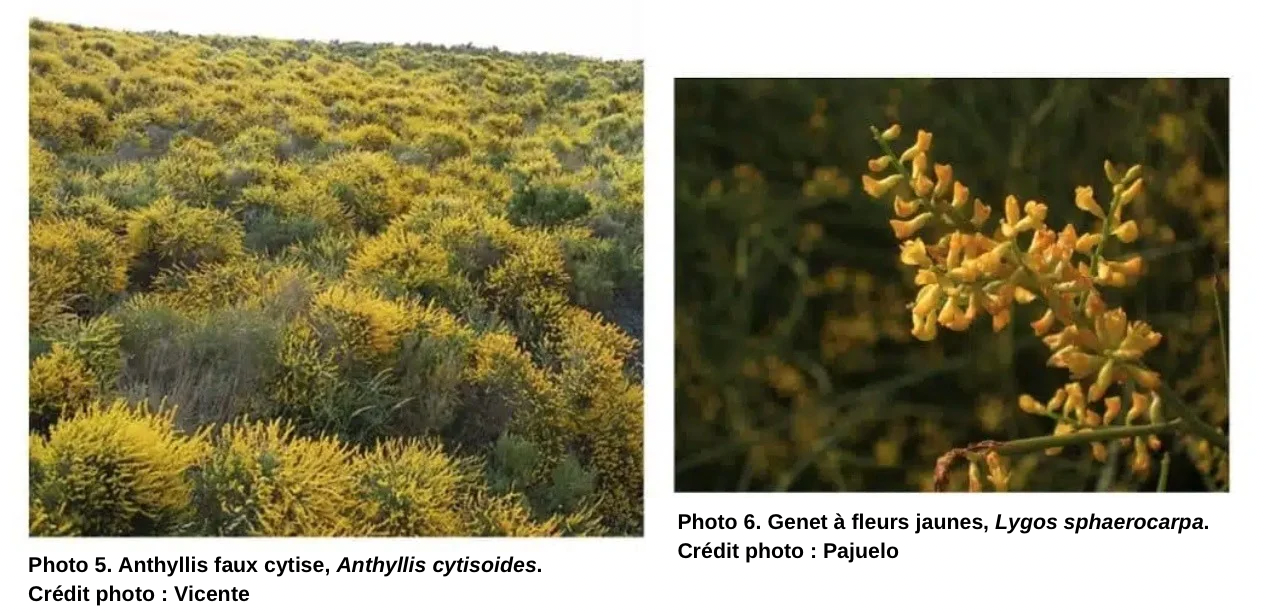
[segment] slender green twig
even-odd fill
[[[1170,467],[1171,457],[1169,451],[1163,454],[1161,461],[1160,471],[1157,488],[1157,492],[1165,492],[1166,490]]]
[[[1095,428],[1067,434],[1041,436],[1004,442],[989,446],[989,449],[1003,455],[1018,455],[1040,451],[1052,448],[1108,441],[1131,437],[1145,436],[1173,431],[1181,426],[1182,420],[1177,419],[1154,424]]]
[[[1229,340],[1227,336],[1220,296],[1220,290],[1218,286],[1218,274],[1220,271],[1219,263],[1215,255],[1214,260],[1214,278],[1213,297],[1215,304],[1219,334],[1219,347],[1221,351],[1225,382],[1229,385],[1229,365],[1228,348]]]

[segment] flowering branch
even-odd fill
[[[1010,325],[1017,304],[1036,302],[1046,307],[1044,315],[1029,324],[1052,352],[1047,365],[1068,370],[1071,380],[1044,403],[1024,394],[1019,401],[1021,410],[1056,420],[1053,435],[1006,443],[986,442],[948,452],[938,461],[936,485],[943,487],[949,467],[961,456],[969,459],[969,487],[978,491],[982,453],[995,489],[1005,489],[1008,475],[1002,456],[1042,449],[1051,454],[1072,444],[1090,444],[1096,460],[1107,461],[1106,440],[1134,441],[1133,469],[1141,474],[1151,471],[1151,455],[1163,446],[1156,434],[1177,431],[1193,434],[1224,450],[1230,445],[1227,435],[1204,421],[1145,362],[1143,356],[1163,339],[1147,322],[1130,320],[1122,308],[1109,309],[1098,287],[1126,287],[1142,275],[1142,257],[1107,260],[1104,247],[1111,239],[1130,245],[1140,235],[1135,221],[1122,219],[1125,208],[1143,193],[1142,166],[1136,165],[1123,172],[1106,160],[1103,169],[1112,187],[1112,198],[1106,211],[1096,200],[1092,186],[1077,187],[1074,195],[1077,208],[1100,220],[1099,231],[1082,234],[1071,224],[1058,231],[1046,226],[1047,205],[1031,199],[1022,206],[1016,196],[1007,196],[997,227],[986,233],[993,210],[955,179],[951,165],[931,163],[932,134],[920,129],[914,143],[899,155],[891,144],[902,135],[899,124],[882,131],[870,129],[883,154],[867,163],[871,173],[892,173],[885,177],[863,176],[863,189],[878,200],[891,194],[894,217],[889,223],[901,243],[900,262],[917,268],[918,295],[911,305],[912,335],[922,341],[935,340],[940,327],[963,332],[979,317],[990,316],[995,332]],[[920,235],[934,219],[947,228],[926,243]],[[1113,426],[1127,405],[1122,426]]]

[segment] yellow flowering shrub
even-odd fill
[[[522,496],[518,494],[492,495],[480,493],[467,503],[470,510],[466,534],[473,536],[514,537],[575,536],[601,536],[607,532],[592,510],[586,509],[563,515],[552,515],[542,520],[535,519]]]
[[[207,141],[191,136],[173,143],[167,154],[157,162],[155,169],[158,182],[175,200],[198,206],[211,206],[221,203],[227,190],[228,170],[215,145]]]
[[[39,220],[32,224],[30,234],[30,322],[35,326],[63,310],[92,311],[99,309],[110,299],[117,295],[125,288],[128,259],[127,251],[117,236],[108,230],[93,226],[82,220],[74,218]]]
[[[164,197],[133,214],[128,224],[126,240],[133,257],[133,274],[146,282],[161,270],[174,267],[191,267],[201,264],[223,262],[238,257],[243,253],[241,228],[238,222],[221,211],[186,205],[168,197]]]
[[[557,362],[556,384],[562,399],[562,411],[555,415],[528,415],[526,429],[533,429],[532,418],[540,420],[545,431],[560,429],[541,439],[545,449],[554,452],[578,452],[582,463],[596,472],[598,487],[605,493],[597,508],[602,516],[615,519],[615,525],[627,530],[638,524],[643,498],[642,446],[643,437],[641,413],[644,398],[642,387],[629,378],[626,367],[637,342],[615,326],[584,310],[571,307],[556,325],[557,334],[548,351]]]
[[[128,221],[128,215],[111,204],[109,198],[98,193],[91,193],[64,200],[54,201],[44,208],[41,215],[41,219],[51,219],[55,218],[80,220],[93,227],[108,230],[112,233],[121,235],[125,232]]]
[[[396,353],[403,335],[412,328],[418,316],[414,307],[387,299],[378,292],[347,285],[336,285],[316,296],[313,301],[311,316],[312,324],[320,334],[329,336],[328,345],[337,347],[341,358],[349,364],[376,364]]]
[[[64,345],[56,344],[49,353],[39,356],[32,364],[30,370],[30,428],[36,431],[44,431],[61,416],[89,405],[99,389],[100,384],[83,359]]]
[[[640,63],[482,49],[142,33],[33,21],[29,27],[30,425],[39,434],[81,417],[85,406],[115,399],[166,405],[180,431],[209,433],[213,451],[180,481],[193,495],[162,533],[189,535],[566,535],[640,532],[640,515],[621,492],[618,518],[597,507],[605,495],[578,424],[558,431],[549,462],[531,466],[532,479],[508,489],[489,459],[520,418],[564,411],[559,366],[548,353],[572,306],[604,313],[635,334],[640,324],[641,195],[640,119]],[[32,486],[32,533],[76,532],[61,508],[36,504]],[[549,185],[536,208],[518,186]],[[566,95],[549,95],[555,76],[569,83]],[[118,533],[156,533],[143,526]]]
[[[340,202],[345,214],[357,228],[369,231],[377,231],[383,228],[390,219],[404,211],[408,205],[408,195],[401,186],[394,159],[381,152],[358,152],[343,153],[323,164],[319,170],[327,191]]]
[[[339,139],[349,144],[351,148],[370,151],[385,151],[398,141],[397,136],[389,129],[376,124],[368,124],[347,130],[339,135]]]
[[[538,235],[523,241],[497,266],[487,273],[486,292],[494,308],[507,315],[512,315],[521,310],[530,310],[540,301],[546,300],[540,296],[551,294],[564,295],[570,282],[562,252],[557,244],[544,240]]]
[[[296,436],[291,425],[279,421],[227,424],[216,433],[214,447],[199,467],[193,484],[193,503],[198,509],[198,533],[225,536],[337,536],[362,531],[367,527],[350,522],[346,511],[353,505],[355,480],[351,467],[351,450],[334,437],[310,438]]]
[[[54,424],[46,436],[32,434],[30,441],[31,505],[31,535],[117,536],[136,534],[164,535],[180,529],[189,518],[191,491],[186,476],[199,463],[207,450],[204,435],[183,435],[175,430],[170,411],[151,412],[147,406],[118,402],[87,405],[74,416]]]
[[[362,279],[391,291],[417,296],[424,300],[435,298],[450,305],[455,303],[459,292],[466,288],[462,277],[453,273],[449,268],[450,256],[441,246],[400,226],[392,226],[380,234],[366,241],[359,251],[348,260],[348,273],[350,277]]]
[[[29,170],[30,184],[29,188],[31,208],[36,210],[53,204],[57,186],[57,171],[58,161],[56,156],[41,146],[39,142],[32,137],[29,141]]]
[[[465,534],[461,505],[465,492],[474,485],[477,473],[469,462],[455,459],[447,455],[439,443],[393,440],[380,444],[356,457],[353,468],[358,503],[354,514],[370,535],[397,536],[450,536]]]

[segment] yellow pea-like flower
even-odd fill
[[[919,151],[924,152],[929,151],[932,145],[933,133],[923,130],[919,130],[917,133],[915,147],[917,147]]]
[[[991,213],[991,207],[983,203],[979,198],[974,201],[973,208],[972,223],[978,227],[982,226],[988,219]]]
[[[970,192],[968,188],[960,182],[954,182],[953,198],[950,205],[956,208],[960,208],[966,204],[967,204]]]
[[[909,220],[889,220],[897,239],[903,239],[908,238],[923,228],[932,217],[931,212],[925,212]]]
[[[1137,198],[1143,191],[1143,179],[1140,178],[1135,180],[1121,195],[1121,206],[1127,205]]]
[[[905,242],[902,247],[900,258],[902,263],[914,266],[932,266],[932,261],[928,254],[926,246],[921,239],[916,239]]]
[[[863,188],[865,192],[875,198],[881,197],[889,191],[899,183],[901,179],[901,175],[893,175],[881,180],[877,180],[869,176],[863,176]]]
[[[920,204],[918,200],[905,200],[898,195],[894,197],[893,203],[894,213],[897,216],[903,218],[912,216],[918,211]]]
[[[1134,220],[1130,220],[1113,229],[1112,234],[1122,242],[1127,244],[1132,243],[1138,238],[1139,232],[1138,226]]]
[[[1093,215],[1094,216],[1101,219],[1105,218],[1105,214],[1099,203],[1095,200],[1093,187],[1087,186],[1077,187],[1075,194],[1075,203],[1078,208]]]
[[[1119,415],[1122,407],[1120,396],[1112,396],[1104,399],[1105,411],[1102,418],[1103,425],[1111,425]]]
[[[939,198],[948,194],[953,184],[953,173],[951,165],[935,164],[934,171],[937,178],[934,189],[935,196]]]
[[[1090,254],[1102,240],[1102,234],[1092,233],[1094,234],[1084,234],[1077,239],[1074,246],[1075,250],[1084,254]]]

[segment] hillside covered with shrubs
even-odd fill
[[[30,533],[34,535],[629,535],[642,533],[642,392],[640,359],[642,262],[642,64],[547,54],[509,54],[486,49],[128,33],[35,21],[30,23],[29,126]]]

